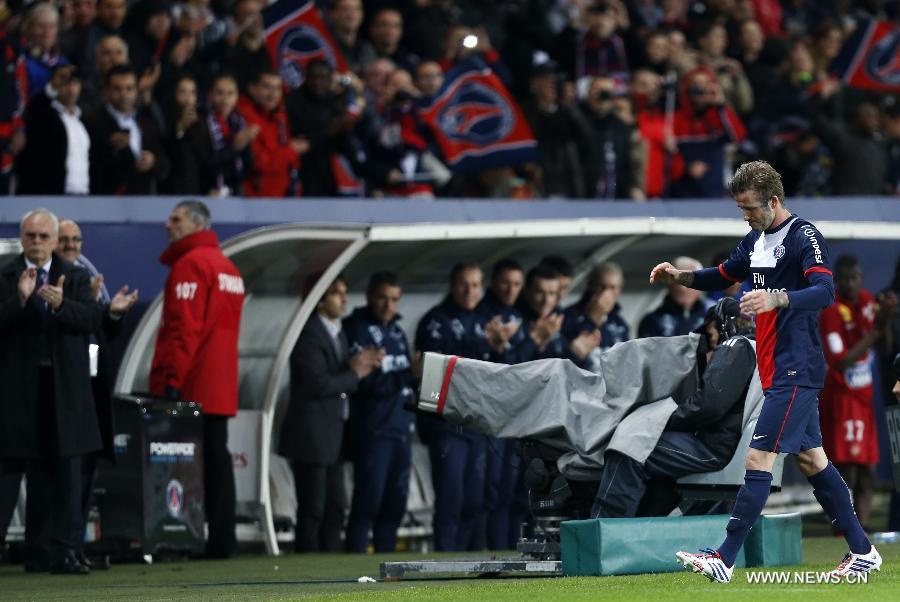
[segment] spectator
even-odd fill
[[[131,7],[127,26],[129,31],[127,38],[132,66],[142,79],[146,77],[152,78],[151,89],[158,83],[163,93],[180,71],[186,70],[198,76],[203,74],[203,70],[198,64],[195,56],[196,44],[195,36],[182,33],[173,25],[169,0],[140,0]]]
[[[114,34],[109,34],[101,38],[96,46],[94,67],[87,71],[79,70],[82,80],[82,88],[79,105],[84,113],[88,115],[100,110],[103,106],[103,82],[108,71],[113,67],[119,65],[127,65],[129,61],[128,47],[123,38]]]
[[[433,198],[435,185],[441,185],[450,179],[449,170],[429,152],[427,140],[423,134],[424,127],[418,114],[416,102],[420,94],[413,84],[409,72],[397,68],[388,78],[383,111],[380,117],[380,127],[377,131],[377,138],[368,141],[365,169],[369,186],[378,194],[396,197]]]
[[[587,98],[582,105],[582,110],[591,129],[589,138],[590,148],[587,163],[585,188],[589,197],[605,199],[641,199],[645,196],[641,184],[643,164],[635,164],[635,144],[640,144],[640,138],[626,114],[617,109],[614,99],[621,93],[612,79],[599,77],[592,79]]]
[[[81,112],[78,103],[81,85],[78,73],[74,65],[57,65],[44,89],[29,102],[25,113],[26,137],[27,143],[17,160],[18,194],[77,195],[87,195],[90,190],[89,152],[91,143],[87,130],[81,120]]]
[[[197,52],[201,53],[215,47],[228,33],[229,25],[226,20],[219,17],[210,7],[210,0],[186,0],[176,4],[172,8],[172,17],[178,29],[183,35],[196,38]]]
[[[431,416],[420,416],[419,431],[422,441],[428,446],[431,463],[435,502],[433,524],[435,549],[441,551],[456,551],[482,549],[485,539],[483,516],[484,506],[486,458],[486,441],[483,435],[457,427]],[[488,361],[494,356],[485,334],[483,314],[475,310],[482,297],[482,271],[475,263],[459,263],[451,270],[449,294],[440,304],[430,309],[421,319],[416,330],[416,350],[423,353],[429,351]]]
[[[881,296],[878,304],[871,293],[862,287],[863,275],[858,259],[851,255],[841,255],[835,262],[834,274],[836,293],[835,303],[821,312],[819,328],[827,363],[826,379],[821,395],[820,418],[825,449],[853,493],[854,506],[865,531],[869,531],[875,482],[875,466],[879,459],[877,429],[872,405],[873,400],[872,348],[890,329],[890,316],[896,308],[896,297]]]
[[[248,94],[250,84],[255,81],[258,72],[272,70],[271,58],[265,44],[262,15],[262,6],[260,0],[238,0],[234,5],[232,18],[233,24],[232,29],[220,43],[212,47],[206,55],[212,66],[217,65],[217,61],[221,61],[220,70],[226,70],[236,75],[242,96]]]
[[[558,358],[565,357],[567,346],[561,334],[563,323],[563,313],[558,307],[560,283],[556,273],[545,265],[537,265],[526,273],[524,289],[517,303],[517,307],[522,316],[525,331],[527,336],[523,341],[519,355],[522,361],[530,361],[536,359]]]
[[[755,107],[759,105],[767,95],[768,90],[775,75],[772,68],[764,58],[765,38],[759,23],[754,19],[746,19],[739,24],[736,45],[736,58],[740,63],[747,80],[750,86]]]
[[[161,190],[166,194],[200,195],[208,193],[209,189],[203,190],[200,181],[200,168],[190,138],[185,135],[192,127],[199,122],[197,81],[191,76],[186,74],[177,80],[161,107],[166,126],[165,137],[167,155],[171,158],[172,168],[168,177],[161,185]]]
[[[304,154],[300,174],[305,196],[334,196],[339,192],[335,164],[338,155],[355,159],[355,150],[352,133],[359,119],[366,100],[359,94],[361,90],[357,80],[349,81],[336,76],[330,64],[323,60],[315,60],[307,64],[305,83],[288,97],[287,107],[292,136],[306,142],[307,150]]]
[[[751,0],[753,8],[753,13],[757,18],[766,36],[777,38],[783,36],[782,27],[782,19],[783,15],[782,4],[779,0]]]
[[[282,101],[282,81],[279,75],[269,70],[260,70],[248,88],[249,95],[238,100],[238,110],[249,125],[258,127],[259,131],[251,144],[252,164],[246,171],[244,183],[244,195],[252,197],[298,196],[300,155],[309,149],[308,141],[298,137],[291,137],[288,120]]]
[[[586,77],[600,77],[627,80],[629,68],[625,42],[618,32],[628,27],[628,13],[619,2],[602,0],[587,4],[584,27],[576,31],[571,29],[562,33],[559,59],[568,72],[576,80]]]
[[[260,125],[248,125],[244,118],[236,109],[238,94],[237,81],[230,75],[219,75],[214,79],[208,95],[209,106],[204,119],[194,121],[185,134],[188,139],[199,170],[198,180],[201,193],[218,197],[242,195],[245,172],[253,161],[249,147],[260,131]]]
[[[75,51],[71,59],[79,68],[85,81],[93,80],[97,75],[94,71],[97,60],[96,53],[100,40],[111,35],[122,36],[124,23],[128,12],[128,4],[126,0],[96,0],[96,17],[91,24],[72,45]]]
[[[199,201],[187,200],[176,205],[165,224],[170,244],[159,259],[171,269],[165,285],[161,324],[150,372],[150,390],[153,395],[174,400],[192,400],[201,404],[203,413],[204,503],[208,529],[206,556],[212,558],[228,558],[236,551],[235,526],[235,486],[231,452],[227,449],[228,419],[236,414],[238,405],[238,340],[245,287],[239,271],[221,252],[217,236],[211,229],[211,215],[206,205]]]
[[[621,315],[621,307],[618,302],[624,283],[624,278],[621,268],[613,262],[605,262],[594,267],[588,276],[585,290],[579,302],[566,310],[562,333],[565,340],[570,342],[567,352],[568,357],[580,367],[593,372],[600,372],[600,352],[611,347],[616,343],[629,340],[629,327]]]
[[[0,70],[0,196],[5,196],[11,193],[10,181],[14,159],[25,145],[24,124],[22,117],[24,102],[16,75],[17,67],[23,64],[23,60],[16,46],[7,36],[4,30],[0,26],[0,63],[4,68]],[[4,517],[0,515],[0,522]]]
[[[107,72],[104,89],[105,107],[92,115],[86,116],[85,122],[91,138],[90,171],[91,194],[133,195],[154,194],[158,181],[168,176],[170,164],[163,148],[161,134],[155,118],[144,109],[137,110],[137,78],[133,68],[122,65],[113,67]]]
[[[668,292],[660,306],[656,309],[644,316],[639,325],[638,334],[639,338],[655,336],[675,336],[688,334],[703,322],[706,311],[706,305],[700,291],[677,284],[669,284]],[[702,268],[702,264],[695,259],[688,257],[678,257],[672,263],[678,270],[697,270]]]
[[[835,122],[819,117],[817,125],[817,132],[834,154],[834,167],[832,173],[831,192],[837,196],[852,195],[869,195],[876,196],[884,193],[884,183],[888,179],[887,145],[879,130],[880,113],[877,106],[869,102],[863,102],[856,106],[852,113],[852,123],[849,127],[840,122]]]
[[[404,33],[405,41],[409,46],[410,50],[427,61],[437,61],[442,57],[447,33],[454,23],[458,22],[461,16],[460,8],[455,0],[416,0],[406,12],[405,29]]]
[[[112,393],[114,373],[111,354],[108,345],[121,331],[122,318],[138,299],[138,290],[129,293],[126,284],[112,300],[103,281],[103,276],[81,253],[83,240],[80,227],[73,220],[60,220],[59,231],[59,255],[73,265],[84,268],[89,274],[92,300],[109,310],[114,299],[117,305],[117,313],[105,312],[101,326],[91,337],[97,348],[96,370],[91,369],[91,386],[103,449],[85,454],[80,459],[80,492],[79,506],[81,514],[72,526],[72,538],[75,558],[82,564],[92,569],[92,564],[84,552],[84,537],[88,516],[92,508],[96,469],[98,458],[115,463]]]
[[[699,63],[706,66],[715,73],[716,79],[722,91],[726,101],[739,114],[747,114],[753,109],[754,103],[753,91],[746,75],[740,62],[724,55],[728,44],[728,34],[723,24],[713,21],[702,24],[696,33]]]
[[[88,336],[99,327],[103,311],[92,299],[88,273],[67,262],[54,252],[58,241],[59,224],[55,215],[42,208],[27,213],[21,221],[20,232],[23,251],[0,270],[0,340],[5,348],[17,351],[3,354],[0,360],[0,374],[8,385],[0,403],[0,454],[5,472],[25,472],[27,479],[28,511],[26,517],[26,572],[50,572],[68,574],[85,574],[90,571],[74,555],[73,526],[80,521],[80,485],[77,478],[78,456],[98,450],[102,445],[89,379]]]
[[[674,184],[673,196],[692,198],[720,198],[725,192],[724,182],[725,164],[725,146],[727,142],[739,142],[744,139],[746,132],[742,121],[727,103],[723,92],[711,70],[703,65],[690,71],[682,78],[680,92],[681,105],[674,117],[674,134],[685,164],[683,176]]]
[[[683,161],[678,152],[677,144],[672,131],[672,119],[674,112],[674,90],[672,84],[663,88],[663,79],[653,71],[646,69],[639,69],[634,74],[631,84],[631,96],[636,106],[638,130],[646,149],[646,158],[644,168],[644,184],[646,199],[667,198],[671,183],[681,177],[683,170]]]
[[[97,0],[72,0],[71,5],[71,24],[60,36],[60,49],[62,54],[72,59],[74,64],[79,51],[78,44],[82,42],[95,21],[97,12]]]
[[[401,46],[404,30],[404,22],[402,13],[398,10],[393,8],[382,8],[375,13],[369,26],[369,38],[376,57],[390,60],[396,65],[408,71],[412,71],[419,62],[418,57],[408,52]]]
[[[574,269],[571,263],[564,257],[557,255],[550,255],[544,257],[540,260],[539,265],[549,268],[556,276],[559,281],[559,288],[558,301],[560,306],[569,292],[574,275]]]
[[[50,79],[52,69],[58,64],[64,65],[69,64],[68,59],[60,54],[58,45],[59,23],[59,14],[55,7],[49,3],[40,3],[33,6],[28,12],[23,23],[23,28],[27,45],[25,56],[25,66],[27,74],[26,88],[27,92],[25,96],[29,99],[41,92]]]
[[[664,76],[671,70],[670,61],[670,45],[669,34],[663,30],[651,30],[647,35],[645,42],[644,52],[645,56],[642,67],[648,69],[660,76]]]
[[[307,322],[290,357],[290,402],[283,422],[278,453],[291,461],[298,503],[295,530],[295,551],[299,553],[324,551],[335,552],[342,551],[341,534],[347,504],[341,451],[345,422],[350,414],[348,396],[356,391],[360,382],[382,366],[385,350],[368,345],[351,356],[346,332],[342,329],[341,318],[345,312],[347,296],[346,282],[339,276],[329,286],[317,305],[317,311]],[[305,288],[308,295],[320,275],[315,274],[308,278]]]
[[[817,80],[831,77],[830,68],[832,63],[841,51],[845,34],[838,23],[827,18],[816,25],[812,35],[811,52],[814,63],[814,74]]]
[[[396,275],[390,272],[377,272],[370,278],[366,293],[367,305],[356,309],[342,324],[347,333],[351,356],[368,349],[381,349],[384,353],[381,367],[359,381],[357,391],[351,397],[349,428],[354,480],[353,495],[346,537],[348,552],[365,554],[371,530],[375,553],[395,552],[397,531],[405,512],[409,490],[411,460],[412,414],[404,409],[404,404],[412,399],[414,386],[409,345],[404,332],[399,325],[400,315],[396,312],[402,291]]]
[[[423,96],[428,97],[434,96],[440,89],[443,84],[444,77],[443,72],[439,64],[433,61],[422,61],[415,69],[415,76],[414,83],[416,88],[420,91]]]
[[[882,115],[882,129],[887,143],[887,181],[885,187],[885,193],[889,195],[900,196],[900,99],[894,98],[892,102],[886,102]]]
[[[540,186],[543,197],[584,198],[588,194],[586,173],[587,167],[582,160],[590,143],[586,119],[568,96],[570,92],[560,85],[562,74],[557,72],[555,63],[548,60],[533,66],[530,82],[531,98],[523,107],[523,112],[538,143],[541,171]]]
[[[332,6],[329,13],[331,30],[339,50],[351,71],[361,73],[363,68],[377,58],[371,44],[359,36],[359,30],[363,22],[364,15],[362,0],[333,0]]]

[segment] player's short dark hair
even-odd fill
[[[539,279],[548,280],[553,280],[558,279],[557,273],[545,265],[539,264],[528,271],[525,278],[525,288],[527,289],[534,285],[534,282]]]
[[[183,208],[194,223],[199,225],[204,229],[210,228],[211,224],[211,213],[207,205],[201,201],[189,199],[179,202],[175,208]]]
[[[481,268],[479,264],[475,262],[460,262],[455,264],[451,270],[449,281],[451,287],[453,286],[459,276],[464,272],[470,270],[476,270],[481,271]]]
[[[104,79],[104,86],[108,87],[113,77],[125,75],[132,75],[137,81],[137,74],[134,68],[131,65],[124,64],[120,65],[116,65],[110,68],[106,73]]]
[[[518,271],[524,273],[524,270],[519,262],[511,258],[506,257],[499,260],[492,266],[491,279],[494,280],[500,277],[504,272],[512,270],[513,271]]]
[[[375,294],[381,286],[400,287],[400,282],[397,274],[391,271],[383,270],[371,274],[366,290],[367,294]]]
[[[572,265],[568,260],[561,256],[555,255],[549,255],[541,259],[540,264],[550,269],[555,273],[557,277],[565,277],[572,278],[574,275],[574,269]]]
[[[841,254],[836,260],[834,266],[834,272],[836,276],[839,273],[845,273],[845,272],[860,266],[859,260],[855,255],[849,254]]]
[[[778,198],[783,206],[785,202],[784,188],[780,174],[766,161],[759,160],[742,164],[736,171],[733,177],[728,183],[728,192],[735,197],[739,194],[749,191],[756,193],[760,205],[766,204],[773,196]]]
[[[281,78],[280,74],[272,68],[267,66],[263,66],[258,68],[253,72],[252,76],[249,81],[250,84],[259,84],[264,77],[271,76]]]

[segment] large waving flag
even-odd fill
[[[279,0],[263,9],[263,22],[265,30],[265,41],[275,68],[281,75],[286,85],[292,89],[300,86],[304,80],[306,65],[314,59],[325,59],[339,72],[347,71],[346,63],[322,19],[314,0]]]
[[[856,30],[845,42],[840,53],[832,65],[832,71],[838,74],[847,85],[854,87],[877,91],[900,92],[900,25],[885,21],[866,20],[860,22]]]
[[[420,107],[420,116],[433,133],[441,149],[448,166],[455,172],[474,171],[537,161],[537,144],[531,131],[518,106],[501,81],[484,61],[476,57],[471,57],[457,64],[446,74],[444,84],[437,94]]]

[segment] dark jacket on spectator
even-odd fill
[[[309,150],[303,157],[300,173],[304,197],[333,196],[337,194],[334,171],[332,165],[332,156],[346,146],[343,137],[336,129],[335,121],[343,112],[343,108],[335,97],[320,98],[310,93],[305,86],[301,86],[288,96],[286,103],[292,136],[301,136],[307,139],[310,146]]]
[[[884,189],[888,176],[887,146],[885,140],[878,134],[870,135],[853,126],[820,118],[817,129],[819,135],[834,154],[834,164],[832,174],[831,193],[835,195],[884,195]]]
[[[546,345],[541,351],[528,334],[533,323],[539,318],[524,302],[519,301],[517,307],[523,318],[522,328],[525,335],[518,352],[521,362],[531,361],[536,359],[565,358],[568,350],[568,340],[562,335],[562,328]],[[556,308],[553,313],[558,314],[562,313],[562,309]]]
[[[185,133],[199,170],[197,175],[200,194],[206,195],[223,186],[230,188],[230,195],[237,196],[242,194],[244,176],[252,164],[252,156],[249,145],[242,151],[238,151],[233,148],[232,143],[235,134],[246,126],[246,121],[239,112],[233,111],[224,123],[210,110],[189,128]],[[211,128],[212,121],[217,119],[217,129],[222,132],[220,140],[218,133],[215,137]]]
[[[633,127],[619,120],[613,113],[601,116],[585,106],[583,112],[591,128],[589,152],[587,156],[585,173],[586,177],[585,187],[588,198],[618,199],[630,198],[631,189],[637,180],[632,158],[632,141]]]
[[[576,106],[560,106],[553,112],[542,111],[532,103],[524,106],[523,111],[538,143],[543,179],[542,183],[543,195],[548,197],[581,198],[587,196],[585,171],[587,171],[587,151],[591,141],[586,129],[586,120]]]
[[[706,305],[702,299],[698,300],[688,312],[675,302],[670,295],[666,295],[661,305],[643,318],[640,323],[638,331],[638,338],[657,336],[675,336],[688,334],[702,323],[706,312]]]
[[[92,194],[119,195],[146,195],[155,193],[157,181],[166,177],[170,170],[170,162],[163,146],[161,133],[156,119],[144,110],[138,110],[136,116],[142,139],[142,149],[153,153],[155,160],[154,166],[147,172],[139,172],[135,166],[137,159],[129,146],[117,151],[110,144],[110,136],[119,130],[118,123],[105,107],[84,120],[91,138],[90,161],[90,185]]]
[[[26,146],[16,159],[17,193],[26,195],[37,194],[60,195],[65,194],[66,162],[68,143],[67,132],[62,120],[45,91],[42,91],[28,102],[24,117],[26,129]]]

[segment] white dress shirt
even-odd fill
[[[110,115],[114,118],[121,129],[127,129],[129,132],[129,145],[136,159],[140,157],[142,148],[142,135],[136,120],[136,113],[128,114],[121,113],[108,104],[106,108]]]
[[[69,194],[89,194],[89,161],[90,137],[81,119],[81,110],[77,106],[70,112],[56,99],[51,104],[58,113],[65,128],[67,137],[66,172],[64,193]]]

